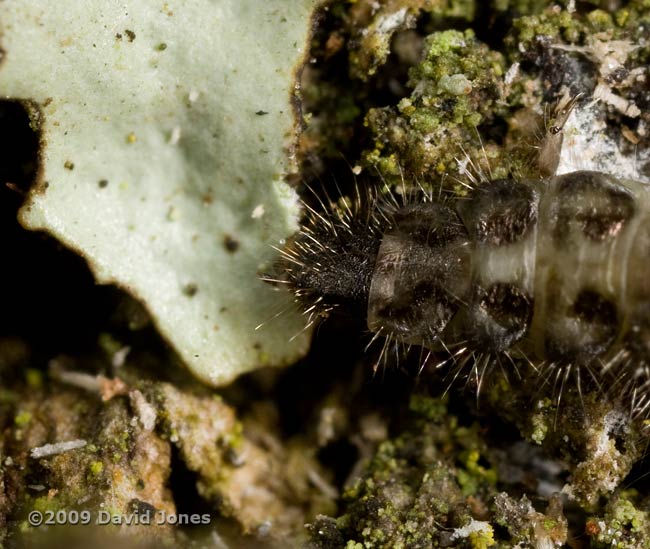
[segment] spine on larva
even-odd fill
[[[633,384],[646,383],[646,366],[650,357],[650,190],[642,183],[591,171],[579,171],[534,181],[497,180],[477,186],[467,197],[441,202],[428,200],[386,209],[360,220],[350,212],[342,217],[337,231],[334,224],[311,223],[285,251],[288,282],[300,297],[326,311],[337,307],[366,317],[369,331],[401,342],[436,350],[468,349],[476,352],[507,355],[541,364],[586,366],[594,376],[614,371],[617,379]]]

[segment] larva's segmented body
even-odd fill
[[[601,368],[620,358],[621,350],[641,364],[650,356],[650,272],[650,191],[644,184],[585,170],[536,181],[499,180],[479,187],[466,198],[444,206],[431,201],[397,210],[379,245],[368,294],[368,327],[373,331],[396,335],[404,341],[432,348],[460,343],[491,352],[506,352],[538,361],[580,364]]]

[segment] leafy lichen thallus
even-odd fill
[[[562,382],[571,373],[601,380],[611,377],[616,388],[628,392],[634,403],[634,412],[645,414],[648,407],[648,363],[650,359],[650,279],[646,276],[650,253],[650,194],[645,184],[594,171],[577,171],[555,176],[560,160],[564,126],[578,100],[577,96],[560,101],[535,153],[536,178],[486,181],[474,186],[466,197],[434,200],[427,196],[401,203],[373,199],[369,205],[328,212],[309,209],[305,225],[281,252],[280,275],[304,307],[310,322],[334,309],[366,318],[369,331],[389,344],[417,345],[429,351],[446,351],[458,366],[469,364],[479,381],[492,364],[524,360]]]

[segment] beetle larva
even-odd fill
[[[312,210],[311,220],[284,250],[285,280],[312,313],[337,309],[365,317],[370,332],[394,341],[461,356],[467,352],[527,361],[534,364],[587,371],[606,386],[614,381],[634,393],[636,413],[644,413],[648,403],[636,394],[647,383],[650,354],[650,278],[646,270],[650,256],[650,189],[646,184],[593,171],[578,171],[534,179],[501,179],[476,186],[466,197],[440,201],[425,199],[401,205],[378,205],[364,214],[349,210],[338,215],[335,222]],[[550,135],[557,135],[557,127],[551,127]]]

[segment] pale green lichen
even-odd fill
[[[310,334],[296,310],[254,330],[288,302],[287,298],[259,281],[259,271],[273,261],[273,246],[296,230],[299,212],[296,194],[282,179],[296,169],[292,156],[297,130],[293,105],[296,77],[304,60],[316,0],[254,2],[237,0],[178,2],[169,10],[156,0],[120,4],[61,2],[54,11],[41,0],[25,4],[10,2],[1,3],[3,63],[0,72],[0,95],[27,101],[41,137],[40,174],[19,217],[29,229],[47,230],[86,258],[99,283],[117,283],[144,303],[158,328],[196,375],[209,384],[223,384],[256,367],[291,363],[307,351]],[[182,290],[193,283],[198,291],[190,297]],[[251,215],[260,204],[265,214],[257,219]]]

